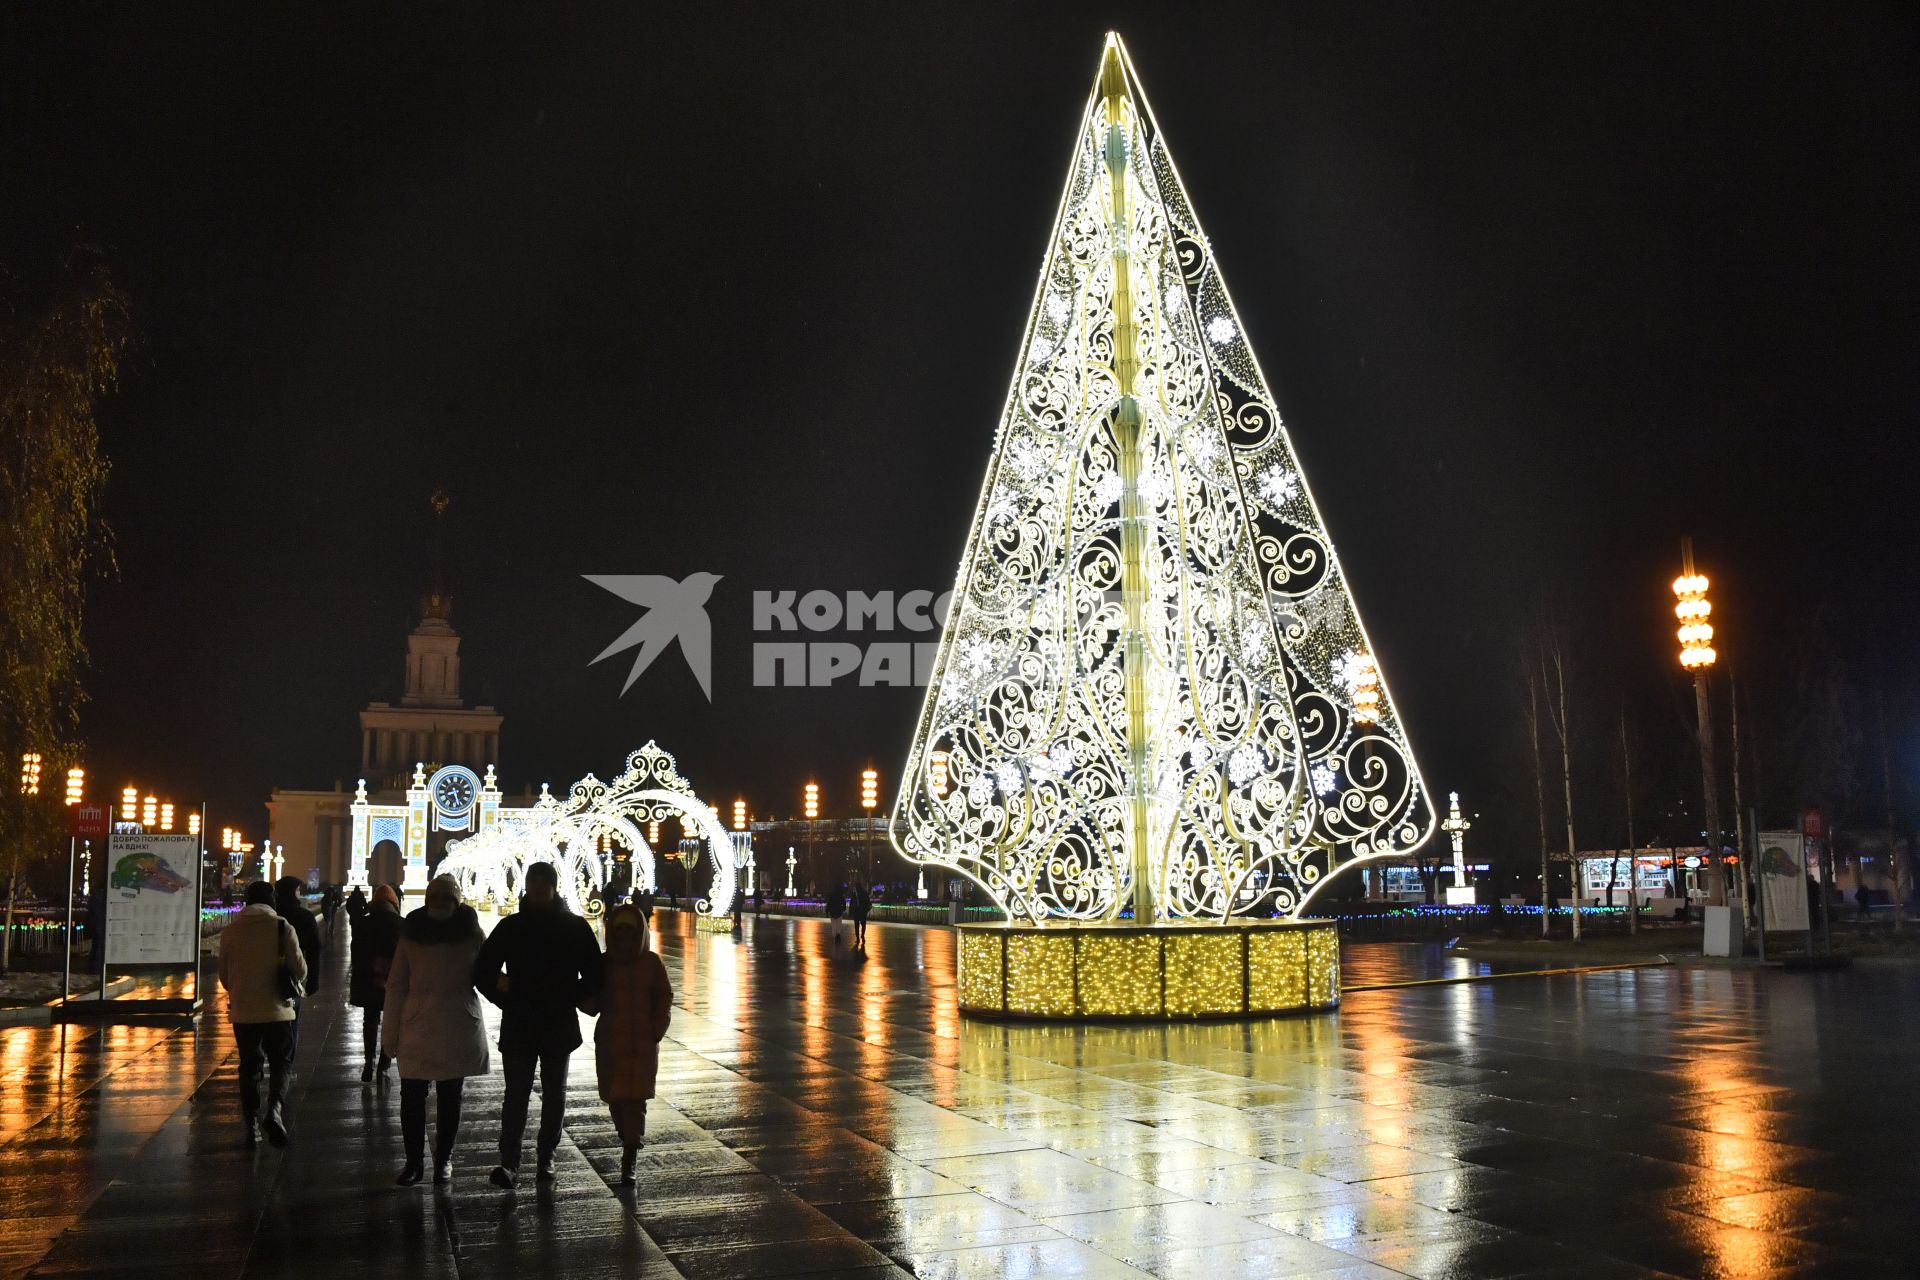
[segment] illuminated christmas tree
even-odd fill
[[[904,856],[971,876],[1018,920],[1221,920],[1248,909],[1297,916],[1334,871],[1355,860],[1407,854],[1431,835],[1435,815],[1331,542],[1193,207],[1119,38],[1110,34],[1085,112],[892,821],[892,839]]]

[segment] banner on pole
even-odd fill
[[[106,965],[197,964],[199,940],[199,906],[195,875],[199,839],[191,835],[115,835],[109,837],[106,900]]]
[[[77,839],[96,839],[104,837],[110,832],[112,808],[104,804],[84,803],[68,807],[68,836]]]
[[[1799,831],[1760,831],[1758,835],[1760,880],[1764,897],[1765,926],[1771,931],[1805,930],[1808,926],[1808,901],[1805,840]]]

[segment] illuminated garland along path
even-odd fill
[[[1431,836],[1436,817],[1338,560],[1200,224],[1118,36],[1110,34],[1086,109],[889,832],[903,856],[972,877],[1017,921],[1223,921],[1241,911],[1299,916],[1334,871],[1357,860],[1407,854]]]

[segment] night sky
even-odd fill
[[[1905,5],[1339,4],[1196,6],[608,5],[589,17],[524,6],[9,4],[0,18],[0,254],[26,258],[79,238],[98,243],[133,305],[136,340],[119,392],[102,406],[120,570],[92,592],[88,766],[109,791],[127,779],[259,833],[270,787],[353,785],[361,706],[399,693],[404,637],[429,574],[427,495],[450,491],[449,572],[472,697],[502,709],[508,787],[616,772],[626,749],[658,737],[704,793],[785,814],[811,774],[840,813],[869,761],[892,789],[920,703],[918,690],[751,688],[752,591],[951,586],[1104,30],[1121,30],[1266,368],[1430,783],[1485,798],[1503,795],[1515,700],[1511,636],[1541,592],[1560,599],[1586,658],[1661,735],[1683,742],[1667,589],[1686,533],[1714,582],[1728,662],[1758,668],[1813,619],[1911,669],[1915,584],[1918,26]],[[580,575],[716,572],[713,705],[671,653],[621,698],[626,659],[587,664],[636,614]]]

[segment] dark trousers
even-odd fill
[[[449,1158],[458,1135],[464,1080],[456,1078],[435,1082],[423,1079],[403,1078],[401,1082],[401,1116],[406,1162],[410,1165],[421,1165],[425,1146],[426,1096],[430,1085],[435,1086],[437,1098],[434,1155],[436,1164]]]
[[[293,1053],[293,1023],[284,1021],[261,1023],[236,1023],[233,1028],[239,1052],[239,1092],[243,1118],[251,1122],[260,1112],[259,1076],[262,1066],[266,1067],[269,1077],[269,1104],[278,1104],[283,1101]]]
[[[500,1140],[500,1163],[511,1169],[518,1167],[530,1106],[530,1099],[537,1063],[541,1084],[541,1111],[536,1150],[542,1160],[551,1158],[557,1149],[563,1127],[570,1052],[519,1050],[504,1053],[505,1092]]]
[[[383,1073],[391,1057],[381,1051],[380,1040],[383,1011],[383,1007],[378,1005],[364,1007],[362,1011],[363,1047],[365,1060],[371,1064],[377,1056]]]

